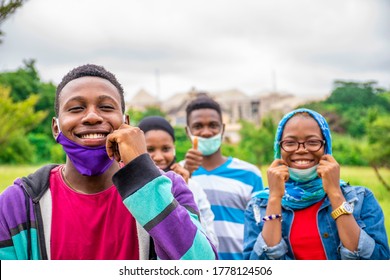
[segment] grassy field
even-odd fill
[[[390,242],[390,194],[380,182],[377,178],[372,168],[366,167],[342,167],[341,172],[341,178],[353,185],[358,185],[365,186],[371,189],[378,200],[385,214],[385,224],[388,236],[389,244]],[[0,193],[8,186],[12,184],[16,177],[25,176],[33,172],[41,166],[0,166]],[[390,182],[390,170],[379,170],[386,181],[386,182]],[[264,185],[267,186],[266,168],[265,166],[262,170]]]

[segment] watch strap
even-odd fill
[[[347,205],[347,202],[343,202],[340,206],[333,211],[331,213],[332,218],[335,220],[342,215],[347,214],[352,214],[346,210],[345,205],[346,203]]]

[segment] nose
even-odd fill
[[[95,110],[91,109],[87,111],[82,120],[82,123],[85,124],[94,124],[103,122],[103,119]]]
[[[161,152],[159,151],[154,151],[151,155],[152,158],[155,163],[159,163],[163,161],[164,159],[164,158]]]
[[[202,128],[202,129],[199,136],[203,137],[204,138],[209,138],[213,136],[214,136],[214,132],[208,127],[206,127]]]

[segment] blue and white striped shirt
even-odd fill
[[[192,174],[192,179],[197,182],[202,186],[206,193],[215,217],[214,225],[216,234],[219,242],[218,253],[220,259],[235,259],[239,260],[243,259],[244,212],[248,203],[251,198],[253,193],[263,189],[263,184],[260,170],[255,166],[249,163],[236,158],[229,157],[225,163],[213,170],[209,171],[201,167]]]

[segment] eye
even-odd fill
[[[297,146],[296,145],[297,142],[295,141],[290,141],[286,140],[288,141],[283,141],[283,145],[287,147]]]
[[[191,127],[194,129],[198,130],[202,128],[202,125],[200,124],[195,124]]]
[[[196,123],[192,125],[190,130],[192,133],[196,133],[201,130],[202,130],[203,127],[204,126],[198,123]]]
[[[79,106],[74,106],[68,109],[69,112],[74,112],[74,113],[82,111],[84,108],[85,107]]]
[[[155,150],[155,148],[153,147],[147,147],[147,152],[149,153],[153,153]]]
[[[220,127],[219,123],[212,123],[209,125],[210,129],[220,130],[219,129]]]
[[[171,147],[163,147],[162,150],[165,154],[166,153],[171,151]]]
[[[306,143],[306,145],[311,146],[317,146],[321,144],[321,141],[319,140],[308,140]]]
[[[104,111],[110,111],[115,110],[115,107],[111,105],[103,105],[99,107],[101,108],[99,109],[102,109]]]

